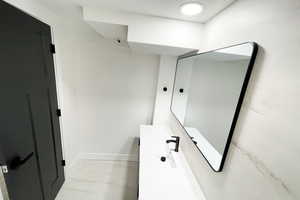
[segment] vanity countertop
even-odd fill
[[[166,127],[143,126],[143,124],[140,128],[140,161],[139,184],[139,200],[181,200],[185,199],[192,200],[205,200],[204,196],[191,171],[188,166],[183,154],[179,148],[179,152],[172,151],[169,155],[169,148],[175,148],[173,143],[166,145],[166,140],[171,138],[172,133],[171,130]],[[164,162],[160,161],[161,156],[167,156],[167,160]]]

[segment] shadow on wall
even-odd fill
[[[124,180],[122,191],[119,192],[122,196],[118,199],[123,200],[137,200],[138,198],[138,186],[139,182],[138,178],[139,170],[139,165],[138,161],[139,153],[139,141],[140,141],[139,137],[135,137],[133,138],[128,138],[127,143],[126,141],[127,144],[125,148],[128,147],[127,145],[130,145],[129,161],[124,163],[123,167],[121,167],[121,173],[123,174],[118,174],[119,171],[120,173],[120,169],[117,162],[112,168],[112,184],[114,184],[113,180],[114,180],[115,177],[119,177]],[[122,168],[123,168],[124,171],[122,171]],[[124,175],[124,177],[121,176]]]
[[[129,161],[127,162],[116,162],[113,164],[110,179],[108,182],[109,187],[114,191],[110,192],[115,194],[114,195],[107,193],[107,197],[103,199],[110,199],[113,195],[115,200],[116,199],[121,200],[137,200],[138,198],[138,162],[133,161]]]
[[[128,146],[130,146],[128,157],[128,161],[117,161],[113,163],[107,184],[109,188],[114,190],[106,194],[104,199],[109,199],[113,196],[116,200],[138,200],[138,176],[139,172],[138,168],[139,162],[138,164],[139,150],[139,137],[129,137],[121,149],[122,153],[124,149],[128,149]]]
[[[129,152],[128,157],[129,161],[136,161],[138,160],[139,146],[139,137],[129,137],[124,144],[124,145],[120,150],[120,152],[123,152],[128,150],[128,146],[129,148]]]

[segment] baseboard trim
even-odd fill
[[[78,159],[96,160],[113,161],[125,161],[138,162],[138,155],[126,154],[116,154],[98,153],[83,153],[79,155]]]

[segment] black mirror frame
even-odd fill
[[[175,89],[175,85],[179,60],[204,54],[213,52],[224,49],[241,45],[246,44],[252,44],[253,48],[252,54],[250,60],[241,90],[238,101],[235,111],[233,119],[231,125],[228,137],[226,143],[221,162],[220,166],[218,170],[215,170],[201,151],[195,143],[195,145],[199,151],[205,159],[208,164],[214,172],[221,172],[223,169],[231,142],[233,135],[234,131],[238,118],[246,92],[251,75],[257,55],[259,47],[258,43],[252,42],[244,42],[246,43],[242,43],[221,48],[201,53],[189,53],[178,57],[176,65],[174,81],[173,86],[172,97],[171,101],[170,110],[172,114],[180,125],[184,130],[186,134],[190,137],[190,136],[187,131],[176,116],[172,109],[174,95]]]

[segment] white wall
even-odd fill
[[[79,112],[78,112],[80,131],[83,137],[83,154],[101,154],[130,154],[128,155],[136,154],[137,147],[135,138],[139,136],[139,124],[152,124],[153,112],[157,82],[159,60],[158,56],[140,55],[130,52],[129,49],[111,45],[111,43],[99,38],[94,38],[93,43],[88,52],[91,57],[88,61],[82,60],[78,62],[88,62],[79,68],[79,76],[77,80],[77,95]]]
[[[300,199],[300,156],[300,134],[300,128],[299,124],[300,114],[299,110],[300,104],[300,83],[299,79],[300,69],[300,61],[299,57],[300,47],[300,1],[296,0],[239,0],[208,23],[205,28],[206,34],[206,45],[199,47],[204,51],[247,41],[256,41],[261,47],[259,52],[243,107],[238,122],[223,173],[214,173],[190,141],[186,139],[184,132],[172,116],[170,116],[170,124],[175,132],[182,137],[182,147],[203,190],[208,200],[254,200],[263,200],[268,199],[277,200]]]
[[[166,124],[168,120],[168,114],[170,111],[171,98],[172,98],[173,85],[175,76],[175,68],[177,60],[177,57],[173,56],[160,56],[158,79],[156,92],[155,109],[154,108],[153,124],[156,125]],[[163,87],[167,87],[167,92],[163,91]]]
[[[136,154],[136,138],[138,135],[138,128],[140,124],[151,124],[157,80],[159,58],[156,56],[144,55],[131,52],[128,48],[122,47],[101,37],[89,27],[85,27],[79,35],[68,35],[68,39],[62,37],[61,44],[67,43],[64,48],[60,51],[66,62],[62,63],[63,69],[63,75],[69,82],[64,81],[64,85],[70,89],[64,89],[65,111],[68,118],[63,122],[63,126],[67,126],[67,136],[65,137],[66,151],[72,154],[69,159],[72,164],[77,158],[85,158],[92,155],[97,158],[103,154],[123,154],[128,155]]]
[[[57,84],[59,91],[59,103],[62,110],[61,126],[63,135],[65,160],[67,160],[67,168],[82,154],[91,153],[95,154],[108,153],[114,153],[128,154],[132,153],[132,145],[135,136],[138,136],[138,130],[139,124],[150,124],[152,121],[152,116],[157,80],[159,58],[156,56],[149,56],[132,53],[128,48],[120,47],[113,43],[102,38],[79,17],[69,15],[70,12],[61,12],[57,9],[46,7],[38,1],[34,0],[23,1],[21,0],[6,0],[9,2],[52,26],[54,41],[56,45],[56,68]],[[73,12],[78,11],[75,7]]]

